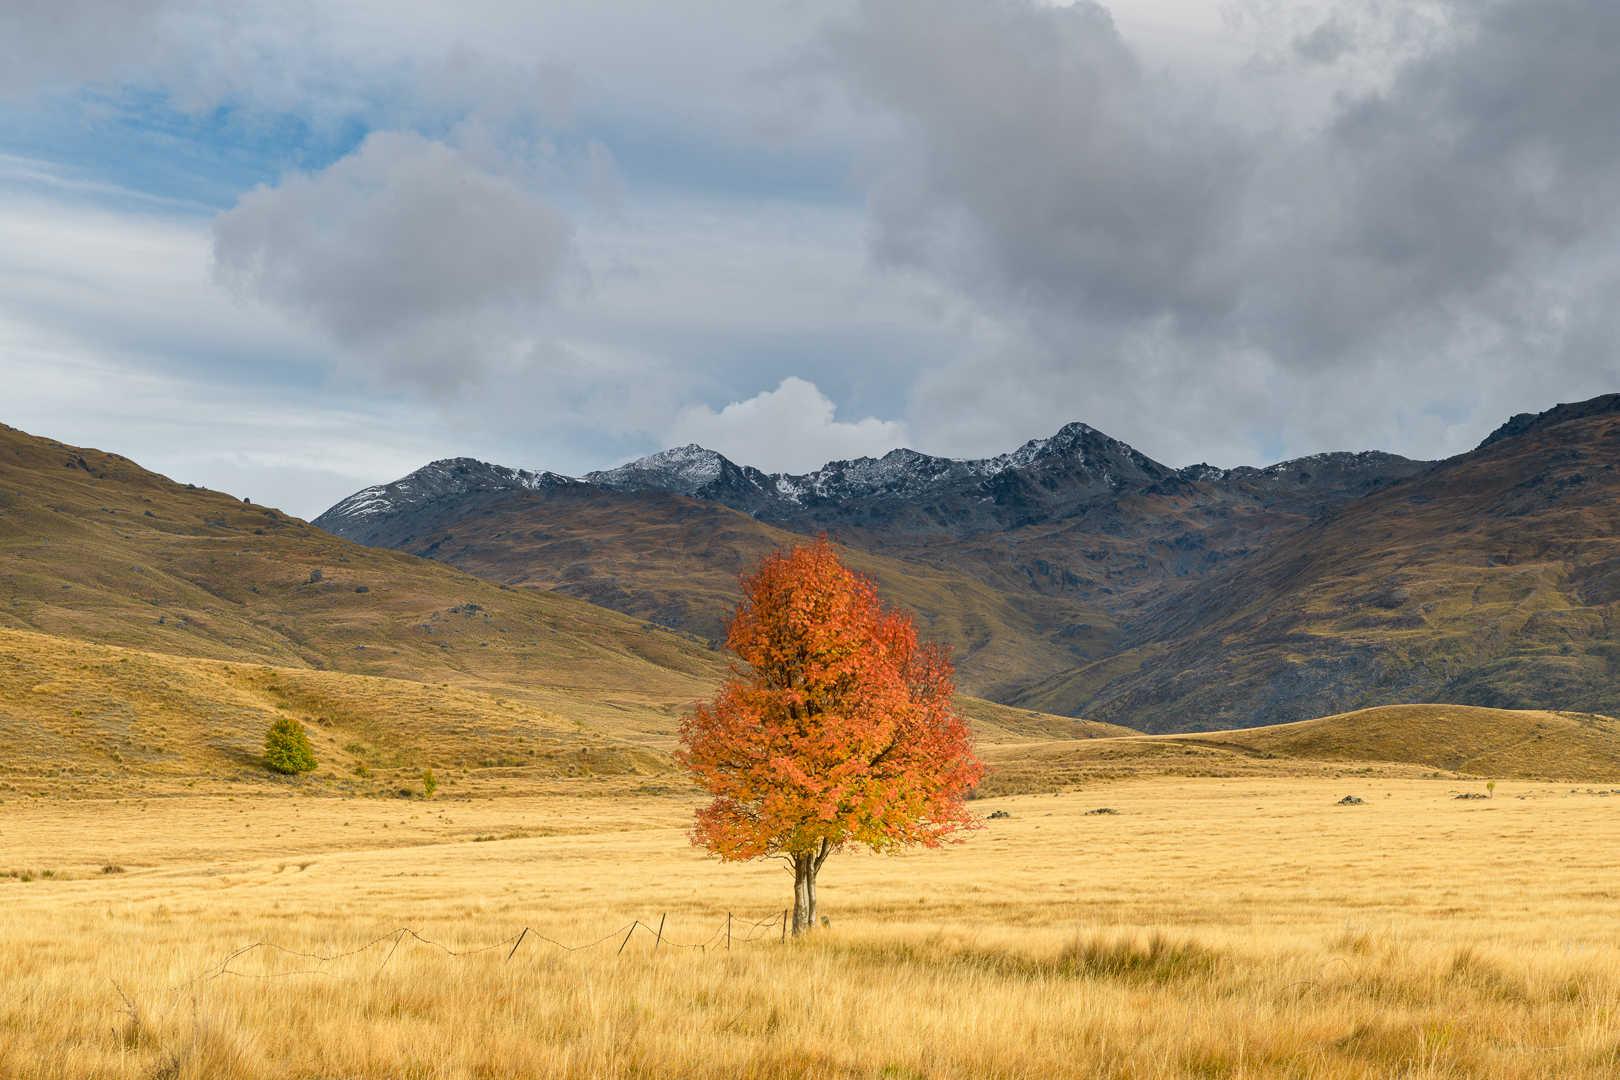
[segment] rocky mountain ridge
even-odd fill
[[[794,527],[875,527],[917,534],[998,532],[1061,519],[1088,505],[1133,493],[1174,495],[1190,484],[1243,487],[1246,494],[1273,493],[1294,502],[1307,492],[1314,501],[1336,502],[1422,470],[1430,464],[1376,451],[1324,453],[1260,468],[1223,469],[1203,463],[1175,470],[1083,423],[1071,423],[1048,439],[1032,440],[1012,452],[985,459],[951,459],[899,448],[881,457],[831,462],[808,474],[766,473],[694,444],[662,451],[618,467],[571,479],[552,472],[532,472],[462,458],[438,460],[395,482],[362,489],[315,518],[318,526],[361,543],[385,530],[385,522],[400,515],[419,516],[444,500],[475,501],[497,492],[550,489],[579,484],[612,491],[656,491],[717,502],[762,520]]]

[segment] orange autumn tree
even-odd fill
[[[973,823],[962,802],[985,769],[973,754],[970,728],[953,707],[952,665],[944,648],[920,644],[911,614],[883,610],[872,582],[846,568],[824,534],[812,542],[767,555],[741,581],[744,596],[728,626],[727,642],[739,661],[713,701],[698,704],[680,729],[682,748],[676,756],[714,800],[698,812],[690,839],[727,861],[779,856],[794,872],[793,932],[797,935],[816,924],[816,877],[831,852],[856,843],[881,852],[919,844],[933,848]]]

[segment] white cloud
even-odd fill
[[[326,332],[360,370],[382,386],[409,385],[435,392],[480,382],[494,356],[523,348],[533,331],[534,316],[554,296],[572,255],[573,225],[567,214],[537,199],[515,180],[480,168],[451,146],[408,133],[372,133],[356,151],[316,174],[290,173],[276,186],[259,185],[215,221],[216,277],[239,295],[261,300]]]
[[[829,461],[879,455],[904,444],[909,436],[905,423],[868,417],[852,423],[834,420],[835,404],[813,383],[792,375],[782,381],[774,391],[765,391],[748,400],[730,403],[717,413],[704,404],[681,410],[667,442],[672,446],[695,442],[740,463],[771,472],[807,472]]]

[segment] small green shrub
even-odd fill
[[[425,769],[422,775],[422,779],[424,786],[424,796],[431,799],[436,791],[437,781],[431,769]]]
[[[291,718],[281,718],[274,723],[267,734],[265,756],[271,768],[286,775],[312,771],[318,766],[303,725]]]

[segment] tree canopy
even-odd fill
[[[825,537],[765,556],[742,582],[744,596],[728,626],[727,644],[736,656],[731,675],[711,702],[700,703],[681,727],[678,759],[714,799],[698,812],[691,839],[727,861],[782,856],[795,872],[794,933],[815,924],[815,876],[832,851],[856,843],[882,852],[912,845],[937,846],[974,824],[962,801],[983,773],[966,720],[953,707],[952,666],[945,648],[918,642],[915,620],[907,611],[884,611],[873,583],[843,566],[833,544]]]
[[[265,754],[266,760],[272,769],[285,774],[293,774],[315,770],[318,765],[303,725],[294,719],[284,717],[275,721],[267,733]]]

